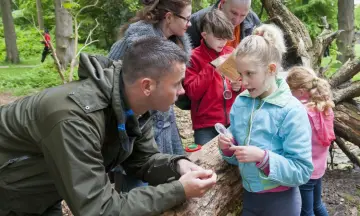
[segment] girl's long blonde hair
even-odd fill
[[[321,112],[325,111],[325,112],[335,106],[333,100],[331,89],[329,83],[324,79],[318,78],[314,71],[309,68],[301,66],[295,66],[290,69],[287,78],[287,82],[291,90],[296,90],[303,89],[308,92],[309,92],[310,96],[308,103],[306,105],[309,107],[314,108]]]

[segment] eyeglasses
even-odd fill
[[[190,18],[187,18],[175,13],[172,13],[179,18],[180,18],[186,21],[186,25],[188,25],[190,22]]]

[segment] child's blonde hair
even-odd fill
[[[282,57],[286,51],[286,47],[284,37],[282,32],[280,28],[273,24],[263,24],[257,28],[253,31],[253,35],[244,38],[241,42],[237,48],[236,55],[238,57],[244,57],[249,58],[253,61],[258,63],[265,67],[272,63],[277,64],[277,69],[281,67]]]
[[[287,82],[291,90],[303,89],[310,93],[310,98],[306,106],[315,108],[319,111],[326,111],[331,108],[335,106],[332,100],[332,95],[331,88],[329,84],[326,80],[319,78],[317,76],[313,70],[309,68],[301,66],[295,66],[290,69],[287,78]]]

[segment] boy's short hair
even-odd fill
[[[203,17],[200,24],[200,28],[201,32],[204,32],[211,33],[216,37],[218,38],[232,40],[233,38],[233,33],[234,27],[231,22],[227,18],[223,12],[217,9],[213,9],[209,11],[208,11]]]

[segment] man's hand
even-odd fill
[[[234,154],[239,162],[245,163],[252,162],[261,162],[263,159],[265,155],[265,151],[255,146],[233,146],[228,149],[235,151]]]
[[[187,172],[196,171],[203,171],[205,170],[201,167],[185,159],[181,159],[177,161],[177,171],[181,176],[187,173]]]
[[[186,197],[186,198],[201,197],[210,189],[216,184],[217,175],[211,170],[203,170],[199,171],[192,171],[188,172],[182,176],[179,180],[182,185],[183,185]]]

